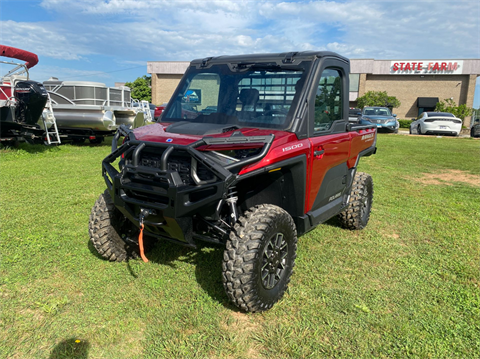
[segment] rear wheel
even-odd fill
[[[417,128],[417,132],[419,135],[423,135],[422,130],[421,132],[421,127],[419,124]]]
[[[122,240],[121,236],[136,234],[137,230],[133,226],[115,206],[109,192],[106,190],[97,200],[91,211],[89,226],[89,231],[91,242],[99,254],[104,258],[108,260],[121,262],[131,258],[137,258],[138,246],[131,244],[131,245]]]
[[[296,256],[297,238],[295,225],[291,216],[280,207],[265,204],[252,207],[236,223],[227,242],[222,266],[224,287],[228,296],[236,306],[247,312],[258,312],[270,309],[276,302],[282,298],[286,290],[292,274]]]
[[[340,221],[343,227],[348,229],[355,230],[363,229],[367,224],[369,220],[373,198],[373,182],[372,178],[369,174],[362,172],[358,172],[355,176],[350,195],[350,200],[347,208],[339,214]]]

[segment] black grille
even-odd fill
[[[190,174],[191,166],[191,158],[185,157],[170,156],[167,163],[167,170],[172,171],[178,172],[184,184],[193,185],[194,183],[193,179],[192,179]]]
[[[184,156],[172,154],[168,157],[167,166],[167,170],[172,171],[178,172],[182,181],[186,185],[196,185],[191,175],[191,164],[192,158],[188,156]],[[148,153],[142,153],[140,162],[142,166],[156,168],[160,169],[161,163],[161,155]],[[200,180],[207,181],[215,178],[214,176],[206,167],[199,163],[197,166],[197,174]]]

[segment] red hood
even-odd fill
[[[0,56],[8,57],[26,61],[25,65],[26,65],[27,68],[31,68],[37,64],[38,62],[38,56],[35,54],[27,51],[12,47],[1,45],[0,46]]]
[[[188,145],[201,139],[204,137],[214,137],[218,138],[225,137],[230,137],[234,131],[220,134],[206,135],[190,135],[165,132],[166,126],[167,128],[171,123],[157,123],[150,125],[141,127],[134,130],[134,133],[137,140],[153,142],[157,142],[170,143],[180,145]],[[242,128],[235,131],[239,131],[244,135],[248,137],[253,136],[265,136],[271,134],[275,134],[275,142],[283,139],[282,143],[290,141],[292,136],[296,138],[295,134],[285,131],[269,130],[253,128]]]

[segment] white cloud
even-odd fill
[[[69,68],[58,66],[54,66],[44,65],[42,66],[37,66],[30,69],[29,72],[30,78],[36,81],[42,82],[47,80],[53,76],[61,80],[70,80],[106,82],[111,80],[112,76],[107,73],[103,73],[95,72],[95,70],[80,70],[73,68]]]
[[[28,50],[42,56],[46,56],[57,59],[74,60],[82,59],[82,55],[87,55],[92,53],[88,47],[78,44],[74,39],[64,34],[67,33],[57,26],[51,26],[54,24],[44,23],[33,23],[17,22],[10,20],[6,21],[0,21],[0,27],[2,30],[2,42],[4,45],[16,47]]]
[[[101,54],[111,56],[114,61],[144,62],[152,60],[189,60],[197,57],[254,52],[275,52],[305,50],[331,50],[352,58],[366,57],[379,59],[398,58],[463,58],[480,57],[479,23],[480,9],[476,3],[468,1],[446,2],[424,1],[416,2],[384,1],[296,1],[280,1],[133,0],[43,0],[41,5],[53,15],[53,21],[32,23],[7,21],[1,23],[5,44],[22,48],[50,58],[88,61],[90,54]]]

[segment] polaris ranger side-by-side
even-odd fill
[[[291,277],[296,256],[297,237],[337,214],[343,226],[349,229],[363,229],[368,222],[373,198],[373,183],[370,175],[356,171],[360,158],[376,152],[376,126],[363,126],[349,123],[349,60],[332,52],[300,52],[294,53],[223,56],[192,61],[166,108],[159,123],[131,130],[121,126],[112,145],[112,153],[103,160],[103,174],[107,187],[92,209],[89,228],[92,243],[104,258],[114,261],[122,261],[139,252],[144,260],[143,240],[164,239],[195,248],[199,240],[225,245],[222,268],[224,286],[228,296],[241,310],[254,312],[268,310],[283,296]],[[123,145],[116,147],[120,135],[125,136]],[[119,159],[118,171],[112,164]]]

